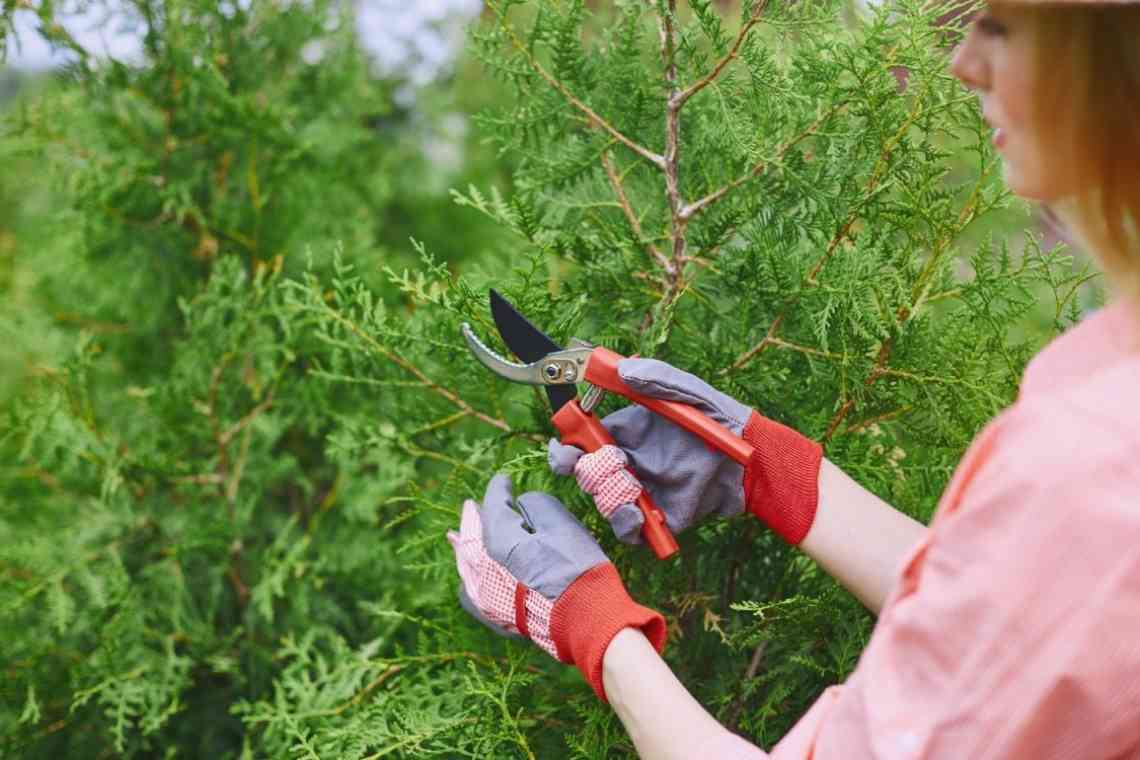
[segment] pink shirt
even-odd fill
[[[905,556],[866,650],[846,684],[829,688],[772,752],[771,760],[1111,760],[1140,757],[1140,352],[1127,346],[1140,332],[1131,312],[1121,303],[1092,315],[1049,345],[1027,366],[1017,402],[994,419],[975,440],[953,476],[925,537]],[[763,758],[767,755],[734,736],[726,735],[720,747],[709,747],[708,758]]]

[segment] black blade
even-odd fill
[[[492,316],[502,338],[509,349],[524,362],[531,363],[541,359],[550,353],[562,350],[560,346],[523,316],[502,296],[496,290],[490,289],[490,301]],[[555,412],[577,396],[575,385],[546,385],[545,389]]]

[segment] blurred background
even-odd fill
[[[305,204],[307,214],[293,213],[290,234],[280,233],[268,260],[288,249],[296,272],[306,245],[318,245],[321,258],[335,239],[366,260],[370,273],[419,261],[410,239],[451,265],[480,257],[509,235],[486,216],[456,207],[449,190],[469,186],[509,188],[513,156],[499,153],[472,126],[476,113],[505,99],[500,86],[464,51],[467,28],[482,12],[481,0],[378,0],[301,3],[280,17],[277,31],[258,19],[275,6],[287,11],[294,3],[217,2],[214,22],[231,20],[249,42],[209,38],[220,59],[246,45],[245,53],[289,59],[244,61],[245,70],[228,82],[229,96],[263,100],[268,119],[294,132],[301,150],[321,151],[331,163],[314,176],[282,147],[276,153],[261,136],[262,165],[271,152],[279,181],[324,184],[309,190],[324,203],[353,194],[351,224],[344,209]],[[152,97],[156,87],[142,75],[134,85],[94,70],[153,71],[175,66],[173,42],[147,57],[145,11],[162,3],[84,2],[6,2],[5,62],[0,63],[0,148],[4,163],[0,189],[0,399],[10,396],[22,377],[62,358],[78,330],[101,332],[125,329],[87,287],[109,272],[81,271],[82,249],[93,244],[89,225],[71,225],[91,203],[101,204],[139,176],[114,186],[90,159],[120,157],[126,166],[155,152],[155,140],[129,134],[133,120],[142,118],[133,105],[112,104],[116,89]],[[195,272],[180,265],[150,274],[167,282],[164,291],[140,275],[140,295],[154,300],[157,312],[186,290],[175,279],[198,282],[213,258],[247,245],[215,235],[200,235],[189,244],[201,266]],[[189,125],[180,145],[205,148],[186,158],[196,163],[257,161],[259,135],[220,139],[205,123]],[[175,93],[184,104],[209,108],[219,93]],[[191,182],[182,195],[198,197],[203,189]],[[301,28],[321,18],[328,28]],[[340,70],[341,76],[322,81],[323,72]],[[279,222],[286,210],[281,199],[275,213]],[[282,66],[279,78],[267,65]]]

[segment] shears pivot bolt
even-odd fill
[[[547,364],[542,368],[543,373],[548,381],[555,383],[560,382],[567,383],[574,382],[577,377],[577,371],[574,365],[564,362],[555,361]]]

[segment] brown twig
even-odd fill
[[[350,708],[358,704],[369,694],[391,677],[403,670],[403,666],[397,665],[393,665],[384,671],[349,700],[338,707],[330,710],[324,711],[322,715],[329,715],[333,716],[341,714]]]
[[[747,683],[755,677],[763,658],[768,642],[762,640],[754,649],[748,665],[741,681],[741,691],[734,700],[727,713],[723,724],[730,730],[735,730],[746,699]]]
[[[218,440],[221,445],[227,445],[233,437],[235,435],[243,430],[258,416],[272,405],[273,399],[273,390],[271,389],[267,394],[265,399],[256,406],[236,423],[224,432],[219,435]]]
[[[238,488],[242,479],[245,465],[248,459],[248,454],[252,436],[252,429],[247,427],[243,436],[240,451],[237,458],[230,478],[225,487],[225,496],[228,503],[233,504],[236,500]],[[261,408],[268,408],[268,403]]]
[[[893,345],[893,338],[887,338],[882,342],[871,371],[864,380],[864,386],[869,388],[875,384],[882,375],[891,353]],[[830,421],[822,438],[821,443],[829,441],[837,428],[855,406],[855,398],[848,398],[837,411]]]
[[[756,344],[747,350],[736,359],[727,369],[723,370],[721,374],[726,374],[743,366],[764,351],[773,341],[784,320],[786,312],[778,315],[772,322],[765,336]]]
[[[909,404],[882,414],[865,419],[846,428],[846,433],[855,433],[869,428],[879,423],[888,421],[901,416],[907,413],[913,409],[915,405]]]
[[[840,361],[844,360],[846,356],[793,343],[774,337],[769,340],[769,344],[780,348],[823,358]]]

